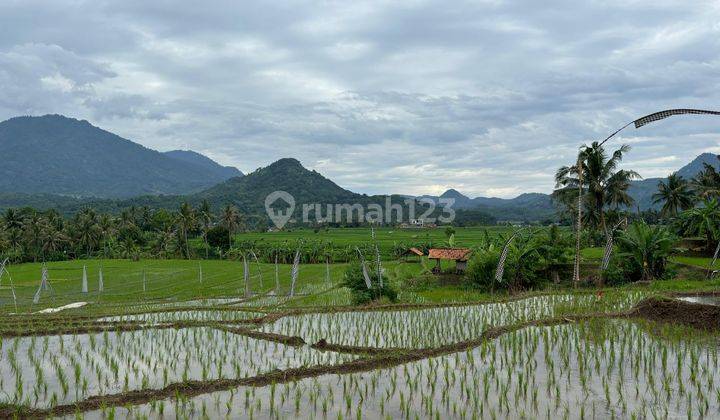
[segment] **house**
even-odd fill
[[[436,265],[433,269],[433,273],[439,274],[441,271],[441,260],[451,260],[455,261],[456,267],[456,272],[463,273],[467,267],[467,263],[471,250],[467,248],[435,248],[429,250],[428,258],[436,261]]]
[[[424,255],[424,252],[418,248],[416,247],[411,247],[403,252],[401,255],[405,261],[408,261],[408,258],[411,257],[417,258],[418,262]]]

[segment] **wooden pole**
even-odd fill
[[[578,202],[576,232],[576,246],[573,282],[574,287],[577,288],[580,281],[580,250],[582,226],[582,190],[583,174],[581,154],[579,152],[577,165],[578,175]]]

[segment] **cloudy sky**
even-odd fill
[[[129,0],[53,1],[7,0],[0,2],[0,120],[19,115],[62,114],[82,119],[156,150],[192,149],[247,172],[284,157],[294,157],[351,190],[368,193],[440,193],[451,186],[469,195],[512,197],[524,192],[549,192],[553,187],[552,175],[558,166],[571,162],[579,144],[602,138],[626,122],[663,108],[694,107],[720,109],[720,3],[716,0],[600,0],[354,1],[214,1],[192,2]],[[646,177],[667,175],[704,151],[720,153],[720,118],[686,115],[636,130],[630,127],[616,143],[633,145],[625,163]]]

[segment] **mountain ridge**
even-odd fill
[[[48,115],[16,117],[0,122],[0,145],[3,151],[3,164],[0,168],[0,191],[5,193],[56,194],[76,197],[121,198],[149,194],[179,194],[200,191],[227,178],[198,164],[190,164],[146,147],[95,126],[86,121],[55,114]]]

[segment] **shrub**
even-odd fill
[[[666,272],[667,259],[672,251],[676,238],[667,228],[660,226],[649,226],[643,221],[637,221],[630,225],[617,239],[618,254],[606,271],[605,275],[606,281],[610,284],[617,284],[632,281],[644,280],[646,281],[663,278]]]
[[[501,249],[491,246],[484,249],[480,249],[476,250],[468,263],[465,275],[467,282],[472,286],[484,290],[492,290],[499,286],[495,281],[495,274],[501,253]]]
[[[496,290],[501,289],[513,291],[519,291],[534,288],[545,277],[548,264],[541,253],[541,243],[531,234],[517,236],[510,245],[505,265],[502,281],[498,282],[494,278],[504,244],[492,243],[484,245],[475,251],[469,263],[466,272],[466,280],[471,286],[486,290]]]
[[[368,274],[371,280],[372,288],[368,289],[362,271],[362,266],[359,262],[348,266],[344,274],[342,285],[349,288],[351,292],[353,303],[357,305],[366,304],[384,297],[393,302],[397,301],[397,292],[389,285],[387,280],[384,281],[383,287],[380,287],[380,283],[377,271],[368,265]]]
[[[223,226],[220,225],[213,227],[207,231],[207,241],[209,246],[215,248],[219,248],[226,252],[230,247],[230,237],[228,229]]]

